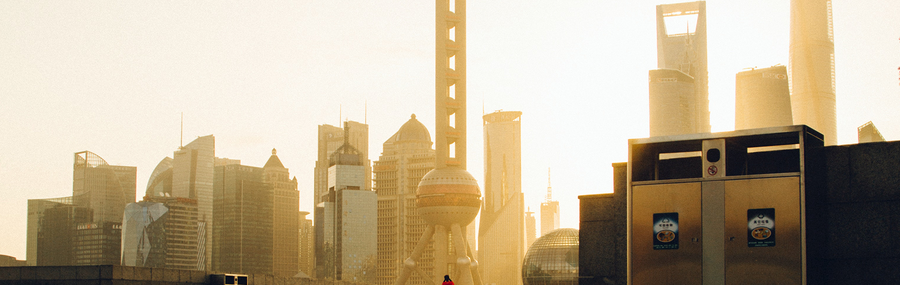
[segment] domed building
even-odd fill
[[[404,260],[413,249],[415,240],[422,236],[427,224],[424,218],[418,214],[416,203],[418,185],[424,176],[435,167],[435,152],[430,132],[413,114],[394,134],[383,143],[383,151],[373,167],[374,179],[374,189],[377,194],[378,231],[377,240],[377,255],[380,259],[377,264],[375,284],[393,284]],[[426,258],[420,259],[421,269],[430,275],[433,270],[433,249],[429,247],[425,252]],[[426,284],[428,281],[415,274],[410,280],[410,284]]]
[[[578,229],[563,228],[548,233],[536,240],[527,251],[523,264],[522,275],[524,285],[573,285],[578,284],[578,257],[579,233]]]

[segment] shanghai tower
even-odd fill
[[[834,51],[834,43],[831,0],[791,0],[790,59],[789,69],[792,108],[794,124],[805,124],[821,132],[824,136],[826,145],[837,145],[835,78]]]

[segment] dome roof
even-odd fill
[[[430,143],[432,142],[431,138],[430,133],[427,129],[422,123],[417,120],[415,114],[412,114],[410,120],[405,123],[392,137],[388,139],[388,142],[415,141],[424,141]]]
[[[523,284],[528,285],[538,285],[551,284],[555,285],[570,284],[574,285],[578,284],[578,260],[579,232],[577,229],[563,228],[549,232],[535,241],[528,250],[525,256],[522,270]]]

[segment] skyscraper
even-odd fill
[[[737,73],[736,78],[735,113],[735,130],[792,125],[791,103],[786,66],[777,65],[768,68],[752,69]]]
[[[329,158],[344,143],[345,129],[348,125],[350,128],[348,142],[356,148],[361,154],[361,158],[365,168],[365,184],[371,186],[371,162],[368,155],[368,125],[353,121],[347,121],[344,128],[334,126],[325,124],[318,126],[318,152],[316,164],[314,171],[314,206],[321,202],[320,197],[327,194],[328,190],[327,185],[327,172],[330,163]]]
[[[125,205],[135,202],[136,188],[136,167],[110,165],[101,157],[89,151],[83,151],[74,154],[73,189],[73,202],[74,206],[89,208],[93,210],[93,223],[102,224],[108,222],[121,224]]]
[[[793,123],[807,125],[822,133],[825,139],[825,145],[837,145],[834,44],[831,0],[791,0],[790,47],[790,58],[789,69]]]
[[[547,194],[545,200],[541,205],[541,236],[559,228],[560,226],[559,202],[552,199],[552,188],[550,184],[550,173],[548,168],[548,183]]]
[[[274,273],[273,252],[274,186],[265,181],[263,168],[235,164],[215,166],[213,190],[215,195],[213,217],[213,234],[216,238],[212,247],[213,255],[213,267],[215,271],[230,272],[238,272],[248,274],[270,274]]]
[[[424,232],[426,223],[416,211],[416,191],[418,184],[424,175],[434,168],[435,158],[431,136],[427,128],[413,116],[393,135],[383,143],[383,153],[374,164],[374,186],[378,200],[377,259],[376,284],[382,285],[393,284],[399,275],[404,259],[412,253],[416,241]],[[427,274],[431,274],[433,247],[429,244],[424,251],[423,257],[420,261],[421,269]],[[428,284],[420,277],[414,276],[408,284]]]
[[[263,168],[264,181],[273,187],[274,192],[273,221],[273,256],[274,272],[275,276],[292,277],[299,272],[298,256],[298,239],[299,223],[297,213],[299,209],[299,198],[298,183],[296,177],[291,179],[289,171],[282,163],[276,154],[276,150],[272,149],[272,154]]]
[[[483,282],[488,284],[511,285],[521,284],[521,264],[524,258],[526,249],[525,240],[524,198],[521,189],[521,128],[520,119],[522,112],[516,111],[499,111],[483,116],[485,173],[484,184],[484,203],[480,218],[478,255],[481,262],[479,268],[484,279]]]
[[[121,265],[130,266],[164,268],[187,270],[197,270],[201,267],[198,254],[199,239],[204,237],[199,237],[197,200],[184,198],[166,197],[148,197],[148,200],[130,204],[126,207],[125,216],[122,227],[122,246]]]
[[[377,201],[376,193],[370,190],[365,174],[367,168],[359,150],[350,141],[352,129],[349,122],[345,122],[343,144],[333,151],[329,157],[329,166],[327,170],[327,180],[328,194],[323,196],[323,201],[316,208],[316,264],[318,277],[352,282],[373,283],[375,278],[375,269],[377,233],[376,223],[377,219],[376,205]]]
[[[121,222],[88,223],[76,224],[75,234],[72,239],[75,265],[116,265],[121,263]]]
[[[76,265],[76,256],[75,249],[76,233],[78,225],[88,224],[93,220],[92,209],[84,207],[79,207],[64,202],[56,204],[51,207],[44,210],[39,221],[35,252],[36,259],[34,263],[38,266],[71,266]],[[97,252],[97,255],[106,254],[110,254],[107,252]]]
[[[871,121],[870,121],[858,127],[858,143],[878,142],[882,142],[886,141],[882,135]]]
[[[213,135],[206,135],[198,138],[174,152],[173,157],[172,188],[172,196],[197,200],[198,210],[198,221],[206,226],[202,229],[207,240],[201,242],[199,246],[201,261],[204,267],[201,271],[211,267],[212,253],[209,249],[213,243],[215,235],[211,234],[214,228],[213,215],[213,182],[215,155],[215,139]]]
[[[179,147],[174,153],[173,158],[165,157],[152,172],[148,181],[145,197],[175,197],[196,200],[198,209],[198,221],[201,235],[206,237],[198,242],[198,261],[201,267],[197,270],[204,270],[211,269],[213,236],[213,223],[212,219],[213,203],[212,189],[213,181],[213,168],[218,159],[215,155],[215,139],[213,135],[207,135],[196,139],[187,145]],[[240,163],[239,159],[235,161],[236,165]]]
[[[534,215],[533,217],[534,212],[530,211],[529,207],[526,212],[525,220],[526,236],[526,248],[530,248],[536,239],[536,221]]]
[[[696,116],[702,105],[695,93],[696,86],[693,78],[680,70],[668,69],[656,69],[649,72],[650,107],[649,111],[650,119],[650,136],[665,136],[700,132],[700,123]]]
[[[658,70],[651,70],[650,75],[650,136],[659,136],[710,131],[708,91],[706,13],[705,1],[657,5],[657,36]]]
[[[37,266],[37,257],[38,247],[37,243],[42,219],[44,215],[45,210],[61,205],[70,206],[72,205],[72,197],[70,196],[65,197],[44,199],[29,199],[27,203],[27,229],[26,252],[26,264],[29,266]]]
[[[300,276],[310,277],[314,277],[315,260],[314,258],[315,252],[314,248],[315,236],[312,220],[306,218],[311,213],[304,211],[300,211],[298,216],[299,224],[299,238],[298,243],[299,269],[302,274]]]
[[[334,280],[336,276],[335,251],[336,236],[335,222],[335,209],[334,211],[335,198],[334,191],[330,191],[326,194],[321,196],[321,202],[317,204],[314,211],[315,247],[315,278],[325,280]]]
[[[376,193],[370,190],[343,189],[336,191],[335,218],[336,232],[341,234],[336,239],[335,254],[336,274],[337,280],[370,284],[374,283],[375,277],[377,246],[377,198]]]

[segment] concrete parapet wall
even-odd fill
[[[172,269],[106,265],[102,266],[46,266],[0,267],[0,284],[9,285],[71,285],[91,284],[106,285],[204,285],[209,284],[209,275],[214,274],[225,274],[221,272],[181,270]],[[248,274],[248,285],[354,285],[361,284],[348,282],[290,278],[280,277],[264,274]]]

